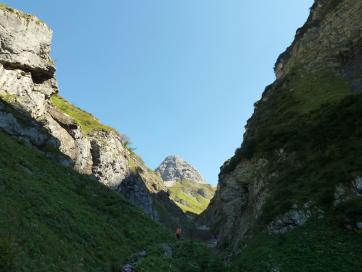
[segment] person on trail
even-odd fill
[[[182,232],[182,230],[179,226],[176,230],[176,237],[179,241],[180,240]]]

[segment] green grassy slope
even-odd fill
[[[165,272],[225,272],[229,271],[229,268],[224,266],[222,258],[199,243],[192,241],[182,241],[174,244],[173,243],[172,258],[167,257],[162,254],[162,246],[153,246],[147,249],[150,254],[137,266],[137,272],[146,272],[150,271]]]
[[[324,272],[344,272],[361,271],[362,241],[362,236],[337,226],[334,221],[322,220],[317,221],[311,221],[305,225],[293,230],[286,234],[274,235],[269,235],[265,233],[261,233],[252,239],[232,266],[231,272],[257,272],[272,271],[305,272],[315,271]]]
[[[86,177],[81,176],[46,159],[42,154],[21,145],[5,134],[0,133],[0,208],[0,266],[3,271],[110,271],[112,266],[117,266],[123,263],[129,255],[142,248],[154,243],[170,240],[170,236],[162,227],[146,217],[143,212],[135,208],[121,197],[118,193],[112,191],[101,184]]]
[[[139,266],[138,271],[224,271],[222,264],[209,250],[198,244],[186,241],[176,243],[174,237],[162,226],[149,219],[142,211],[134,207],[120,195],[94,180],[76,173],[70,169],[62,167],[48,159],[40,152],[24,146],[6,134],[0,132],[0,271],[119,271],[119,266],[130,260],[132,255],[147,248],[148,256]],[[170,245],[174,253],[172,258],[165,257],[158,247],[162,242]],[[215,263],[216,270],[206,270],[207,263]]]
[[[205,184],[201,184],[194,182],[185,180],[176,182],[173,186],[169,188],[170,195],[170,199],[171,199],[185,212],[189,212],[195,214],[199,214],[205,210],[208,206],[210,201],[214,194],[215,190],[211,185]]]

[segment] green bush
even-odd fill
[[[240,272],[256,272],[273,271],[272,269],[283,272],[307,272],[311,271],[328,272],[342,272],[359,271],[362,251],[362,235],[351,232],[338,226],[334,220],[325,219],[310,222],[300,227],[285,234],[275,235],[269,235],[265,233],[260,233],[248,242],[248,245],[237,258],[232,265],[231,271]]]
[[[153,247],[148,249],[148,255],[137,267],[137,271],[148,272],[156,271],[159,272],[170,272],[168,271],[177,272],[222,272],[227,271],[227,267],[224,266],[222,259],[209,249],[197,242],[191,241],[180,241],[170,244],[173,250],[173,254],[171,258],[165,257],[163,251],[160,246]]]

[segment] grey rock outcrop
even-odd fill
[[[199,172],[195,168],[185,161],[179,157],[174,155],[172,155],[165,158],[163,162],[156,168],[155,172],[159,174],[164,181],[175,181],[186,180],[193,181],[199,183],[205,183],[205,181]]]
[[[217,222],[222,226],[217,232],[218,247],[222,247],[232,241],[232,245],[235,245],[234,251],[237,247],[246,236],[256,218],[261,216],[262,208],[268,196],[268,192],[265,185],[273,179],[273,174],[268,173],[268,160],[262,158],[244,162],[236,167],[233,172],[220,174],[218,186],[213,199],[212,199],[208,208],[199,220],[199,222],[212,227]]]
[[[301,208],[300,209],[297,205],[293,205],[292,209],[291,209],[283,215],[278,217],[272,222],[268,225],[268,229],[269,233],[274,234],[278,234],[285,233],[293,229],[306,223],[308,219],[312,216],[312,211],[309,209],[311,204],[307,203]]]
[[[344,65],[348,58],[356,59],[358,50],[360,50],[362,22],[357,18],[362,12],[361,7],[355,0],[341,1],[316,0],[313,6],[309,17],[305,25],[301,28],[297,30],[295,39],[291,46],[278,58],[275,67],[275,72],[278,80],[290,72],[296,64],[302,65],[307,69],[317,70],[327,66],[335,68],[340,68]],[[360,69],[356,66],[355,69]],[[318,48],[318,50],[313,49]]]
[[[358,194],[362,195],[362,177],[358,176],[360,177],[356,177],[354,181],[354,186],[357,194]]]
[[[55,66],[49,54],[50,54],[52,31],[47,25],[34,16],[9,8],[2,8],[0,11],[0,35],[1,47],[0,62],[10,68],[18,68],[22,70],[30,71],[35,81],[42,81],[47,78],[52,78],[55,71]]]

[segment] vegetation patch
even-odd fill
[[[172,256],[165,256],[162,245],[158,245],[147,248],[148,256],[136,267],[139,272],[159,271],[160,272],[224,272],[228,271],[224,265],[222,259],[209,249],[197,242],[186,240],[184,241],[180,241],[170,244],[170,248],[172,249]]]
[[[311,201],[325,210],[335,214],[339,218],[347,218],[343,214],[348,213],[348,221],[356,222],[362,220],[362,213],[361,209],[362,199],[358,198],[350,205],[344,204],[344,208],[334,208],[335,192],[337,186],[352,187],[352,181],[358,176],[362,175],[362,129],[361,110],[362,94],[348,95],[340,101],[322,106],[317,110],[297,120],[297,122],[287,130],[281,131],[276,135],[271,135],[268,141],[262,143],[266,150],[284,148],[286,154],[293,154],[286,160],[281,161],[274,157],[269,171],[278,171],[278,176],[271,181],[269,186],[272,193],[269,202],[274,205],[265,205],[264,215],[271,219],[276,215],[286,211],[294,203],[302,204]],[[345,219],[342,223],[346,223]]]
[[[0,94],[0,100],[2,100],[7,103],[10,104],[14,104],[16,102],[16,98],[17,96],[13,94]]]
[[[44,22],[37,17],[32,15],[32,14],[27,13],[10,7],[3,3],[0,3],[0,10],[6,10],[15,13],[18,17],[23,18],[28,21],[33,20],[34,20],[36,24],[40,24],[41,23],[45,24]]]
[[[223,271],[221,262],[212,252],[200,244],[187,241],[176,241],[172,234],[162,226],[152,220],[139,209],[133,206],[118,193],[111,190],[102,184],[85,176],[80,175],[68,168],[63,167],[48,159],[44,154],[19,143],[10,136],[0,132],[0,173],[1,177],[0,190],[0,271],[119,271],[121,266],[128,262],[130,257],[136,253],[146,249],[147,257],[139,266],[137,271]],[[171,245],[173,252],[172,259],[161,253],[159,245],[165,243]]]
[[[214,194],[215,190],[211,185],[206,184],[202,184],[190,181],[185,180],[183,181],[177,181],[173,186],[169,188],[170,198],[185,212],[189,212],[195,214],[199,214],[203,212],[208,206],[210,201]]]
[[[73,118],[75,122],[79,125],[86,134],[89,134],[94,131],[114,131],[114,129],[108,126],[101,124],[99,120],[89,113],[73,105],[67,101],[63,98],[57,95],[51,96],[51,101],[54,106],[61,111]]]
[[[222,173],[230,172],[235,169],[236,165],[243,159],[248,159],[257,154],[261,155],[270,154],[290,143],[295,134],[301,134],[310,123],[305,123],[309,119],[311,122],[311,113],[328,104],[332,105],[336,104],[342,100],[347,96],[353,95],[351,84],[332,71],[327,70],[310,73],[296,67],[290,74],[280,82],[278,82],[268,87],[263,95],[264,98],[256,104],[256,109],[254,115],[248,122],[248,134],[241,147],[236,150],[234,156],[222,168]],[[318,115],[313,118],[318,121]]]
[[[237,257],[229,271],[236,272],[260,272],[269,271],[292,272],[307,272],[311,271],[328,272],[342,272],[359,271],[362,251],[362,235],[351,232],[337,226],[334,221],[324,220],[312,221],[303,226],[291,231],[286,234],[274,235],[269,235],[266,233],[261,233],[248,242],[248,245],[242,250],[241,255]]]

